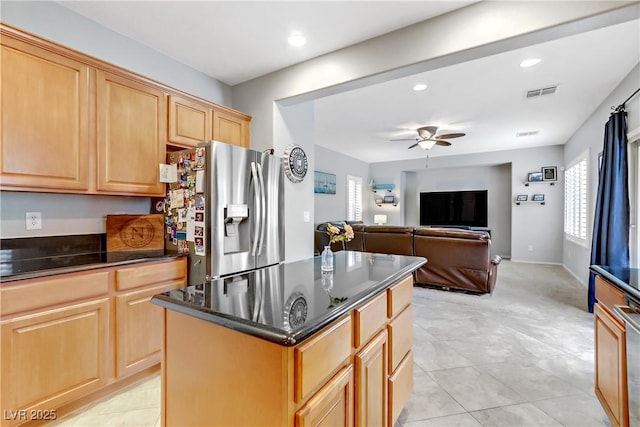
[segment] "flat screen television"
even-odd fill
[[[476,190],[474,191],[420,192],[420,225],[447,226],[457,226],[488,227],[488,190]]]

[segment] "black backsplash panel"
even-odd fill
[[[4,276],[37,269],[64,267],[103,261],[106,245],[106,234],[91,234],[87,235],[56,236],[25,238],[4,239],[0,240],[0,275]]]

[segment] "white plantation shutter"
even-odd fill
[[[347,175],[347,220],[358,221],[362,220],[362,177]]]
[[[565,174],[565,217],[564,230],[568,239],[587,246],[587,190],[588,178],[587,174],[588,168],[588,151],[587,151],[574,160],[567,168]]]

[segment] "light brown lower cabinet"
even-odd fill
[[[0,369],[2,373],[0,382],[1,426],[12,426],[24,423],[48,414],[57,418],[68,412],[68,408],[80,401],[90,403],[90,396],[112,391],[145,374],[145,370],[159,364],[163,333],[162,310],[149,301],[151,296],[186,284],[186,260],[182,258],[92,270],[10,282],[0,284],[0,328],[1,336]]]
[[[116,323],[117,327],[116,358],[116,376],[120,377],[128,375],[159,363],[161,358],[161,346],[163,335],[163,317],[162,308],[150,303],[151,296],[176,288],[175,284],[157,286],[152,288],[129,292],[116,296]]]
[[[357,407],[355,425],[361,427],[387,426],[388,417],[387,368],[388,364],[387,360],[388,349],[387,332],[383,330],[374,338],[359,352],[355,356],[356,385],[355,400]]]
[[[410,397],[413,390],[413,354],[410,350],[398,367],[389,378],[389,427],[393,426]]]
[[[295,419],[295,425],[299,427],[353,427],[353,369],[351,365],[343,368],[308,401],[301,409],[296,412]]]
[[[609,417],[613,427],[629,427],[629,420],[626,362],[626,343],[625,326],[623,322],[615,317],[600,303],[596,303],[594,307],[595,331],[595,393]]]
[[[2,402],[3,412],[22,410],[27,411],[13,420],[5,418],[12,418],[3,415],[3,423],[8,425],[28,421],[31,410],[50,410],[94,391],[105,385],[108,379],[109,319],[109,298],[102,298],[95,301],[76,304],[19,317],[2,323],[2,360],[1,364],[2,378]]]

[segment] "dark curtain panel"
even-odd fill
[[[599,181],[596,204],[591,252],[591,264],[629,267],[629,215],[627,140],[627,129],[626,112],[623,110],[612,113],[606,125],[605,130],[602,164],[599,175]],[[594,273],[590,273],[588,296],[589,311],[593,313],[593,306],[595,302]]]

